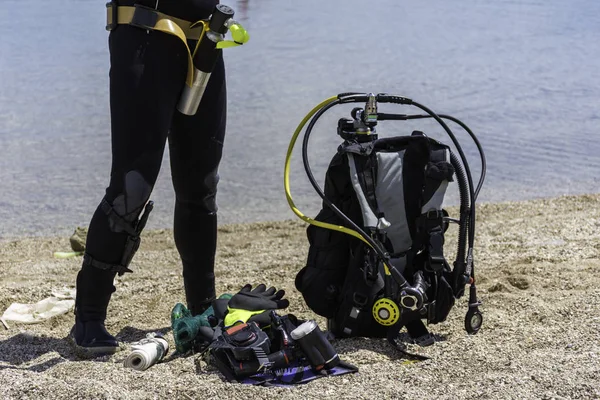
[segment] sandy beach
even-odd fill
[[[333,341],[342,359],[360,368],[356,374],[324,378],[292,388],[265,388],[226,382],[215,368],[206,364],[200,356],[171,357],[174,347],[169,320],[172,307],[184,299],[181,269],[171,230],[144,231],[140,250],[132,262],[133,273],[118,278],[106,321],[109,331],[125,344],[115,355],[93,359],[80,359],[66,338],[73,322],[73,311],[36,324],[9,323],[8,329],[0,325],[0,399],[194,399],[227,398],[283,399],[363,399],[386,398],[417,399],[600,399],[600,194],[518,202],[479,205],[475,256],[478,287],[484,315],[483,329],[475,336],[466,335],[463,324],[468,299],[461,297],[446,322],[429,327],[439,340],[427,349],[409,345],[410,350],[431,357],[427,361],[408,363],[384,339],[349,339]],[[245,283],[264,283],[285,289],[291,304],[286,311],[304,319],[316,319],[324,330],[325,321],[307,309],[294,285],[294,276],[304,265],[308,248],[305,232],[307,225],[299,220],[220,226],[216,271],[218,293],[236,293]],[[82,258],[55,259],[52,252],[70,250],[68,237],[47,237],[0,241],[0,314],[13,303],[34,303],[50,296],[53,289],[73,286]],[[154,331],[164,332],[172,348],[166,360],[142,372],[123,367],[129,344]],[[456,231],[453,226],[447,234],[446,257],[453,258]]]

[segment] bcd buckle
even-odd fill
[[[427,230],[427,231],[443,225],[444,211],[440,210],[433,209],[428,211],[420,216],[420,220],[422,229]]]
[[[113,1],[106,3],[107,13],[107,23],[106,27],[105,27],[107,31],[111,31],[115,29],[117,27],[118,23],[118,8],[117,3],[113,0]]]

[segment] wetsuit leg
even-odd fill
[[[103,199],[93,215],[89,227],[83,266],[77,277],[76,320],[75,334],[77,343],[85,347],[99,346],[102,341],[114,343],[103,328],[107,307],[114,289],[113,280],[118,269],[107,267],[114,266],[126,267],[137,247],[130,246],[132,231],[135,227],[154,186],[159,172],[169,129],[175,108],[185,80],[187,64],[187,55],[185,47],[178,39],[165,34],[123,25],[112,31],[109,37],[110,61],[110,97],[112,144],[112,162],[110,182]],[[96,321],[93,328],[85,328],[88,321]]]
[[[224,63],[221,55],[218,60],[196,114],[192,117],[175,112],[172,129],[169,136],[169,145],[173,185],[176,195],[174,218],[174,237],[183,265],[183,274],[186,297],[189,309],[195,314],[201,313],[215,297],[215,287],[214,266],[217,236],[217,205],[216,201],[217,185],[219,180],[218,169],[222,154],[226,123],[226,88]]]

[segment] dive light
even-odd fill
[[[231,7],[221,4],[217,4],[213,13],[208,21],[200,21],[204,26],[204,32],[201,36],[196,46],[193,56],[194,74],[192,86],[185,85],[177,107],[180,112],[186,115],[192,115],[196,114],[198,108],[219,55],[219,51],[223,48],[242,44],[248,41],[249,37],[247,33],[240,24],[233,20],[234,11]],[[234,41],[231,43],[224,41],[224,36],[229,29],[231,31]]]

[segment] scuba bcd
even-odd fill
[[[330,330],[338,336],[385,336],[397,346],[396,338],[400,329],[405,325],[411,336],[424,345],[434,342],[421,320],[426,319],[428,323],[437,323],[445,320],[456,299],[463,297],[465,285],[470,284],[469,308],[465,320],[465,328],[471,334],[477,333],[483,322],[476,293],[473,264],[473,248],[475,229],[475,203],[485,176],[485,156],[477,138],[465,124],[453,117],[436,114],[426,107],[408,98],[386,94],[344,93],[321,102],[302,121],[296,130],[289,145],[284,174],[286,196],[293,213],[310,224],[307,231],[310,244],[307,266],[298,273],[295,284],[310,308],[318,314],[327,317]],[[315,180],[308,162],[308,140],[316,121],[328,110],[338,104],[363,103],[365,108],[353,108],[350,119],[339,119],[337,132],[344,139],[328,168],[324,192]],[[323,201],[323,208],[316,218],[309,218],[297,209],[290,194],[289,175],[291,154],[298,136],[310,119],[303,138],[302,157],[308,178]],[[422,119],[433,118],[443,127],[457,150],[459,158],[445,145],[417,131],[411,135],[379,139],[375,131],[378,121]],[[482,165],[481,177],[475,189],[467,160],[459,143],[443,119],[457,123],[472,137],[480,153]],[[448,182],[454,180],[456,175],[460,194],[460,219],[453,219],[441,208]],[[457,256],[452,269],[443,255],[444,235],[451,221],[459,224]],[[378,102],[417,106],[425,115],[390,114],[378,112]]]

